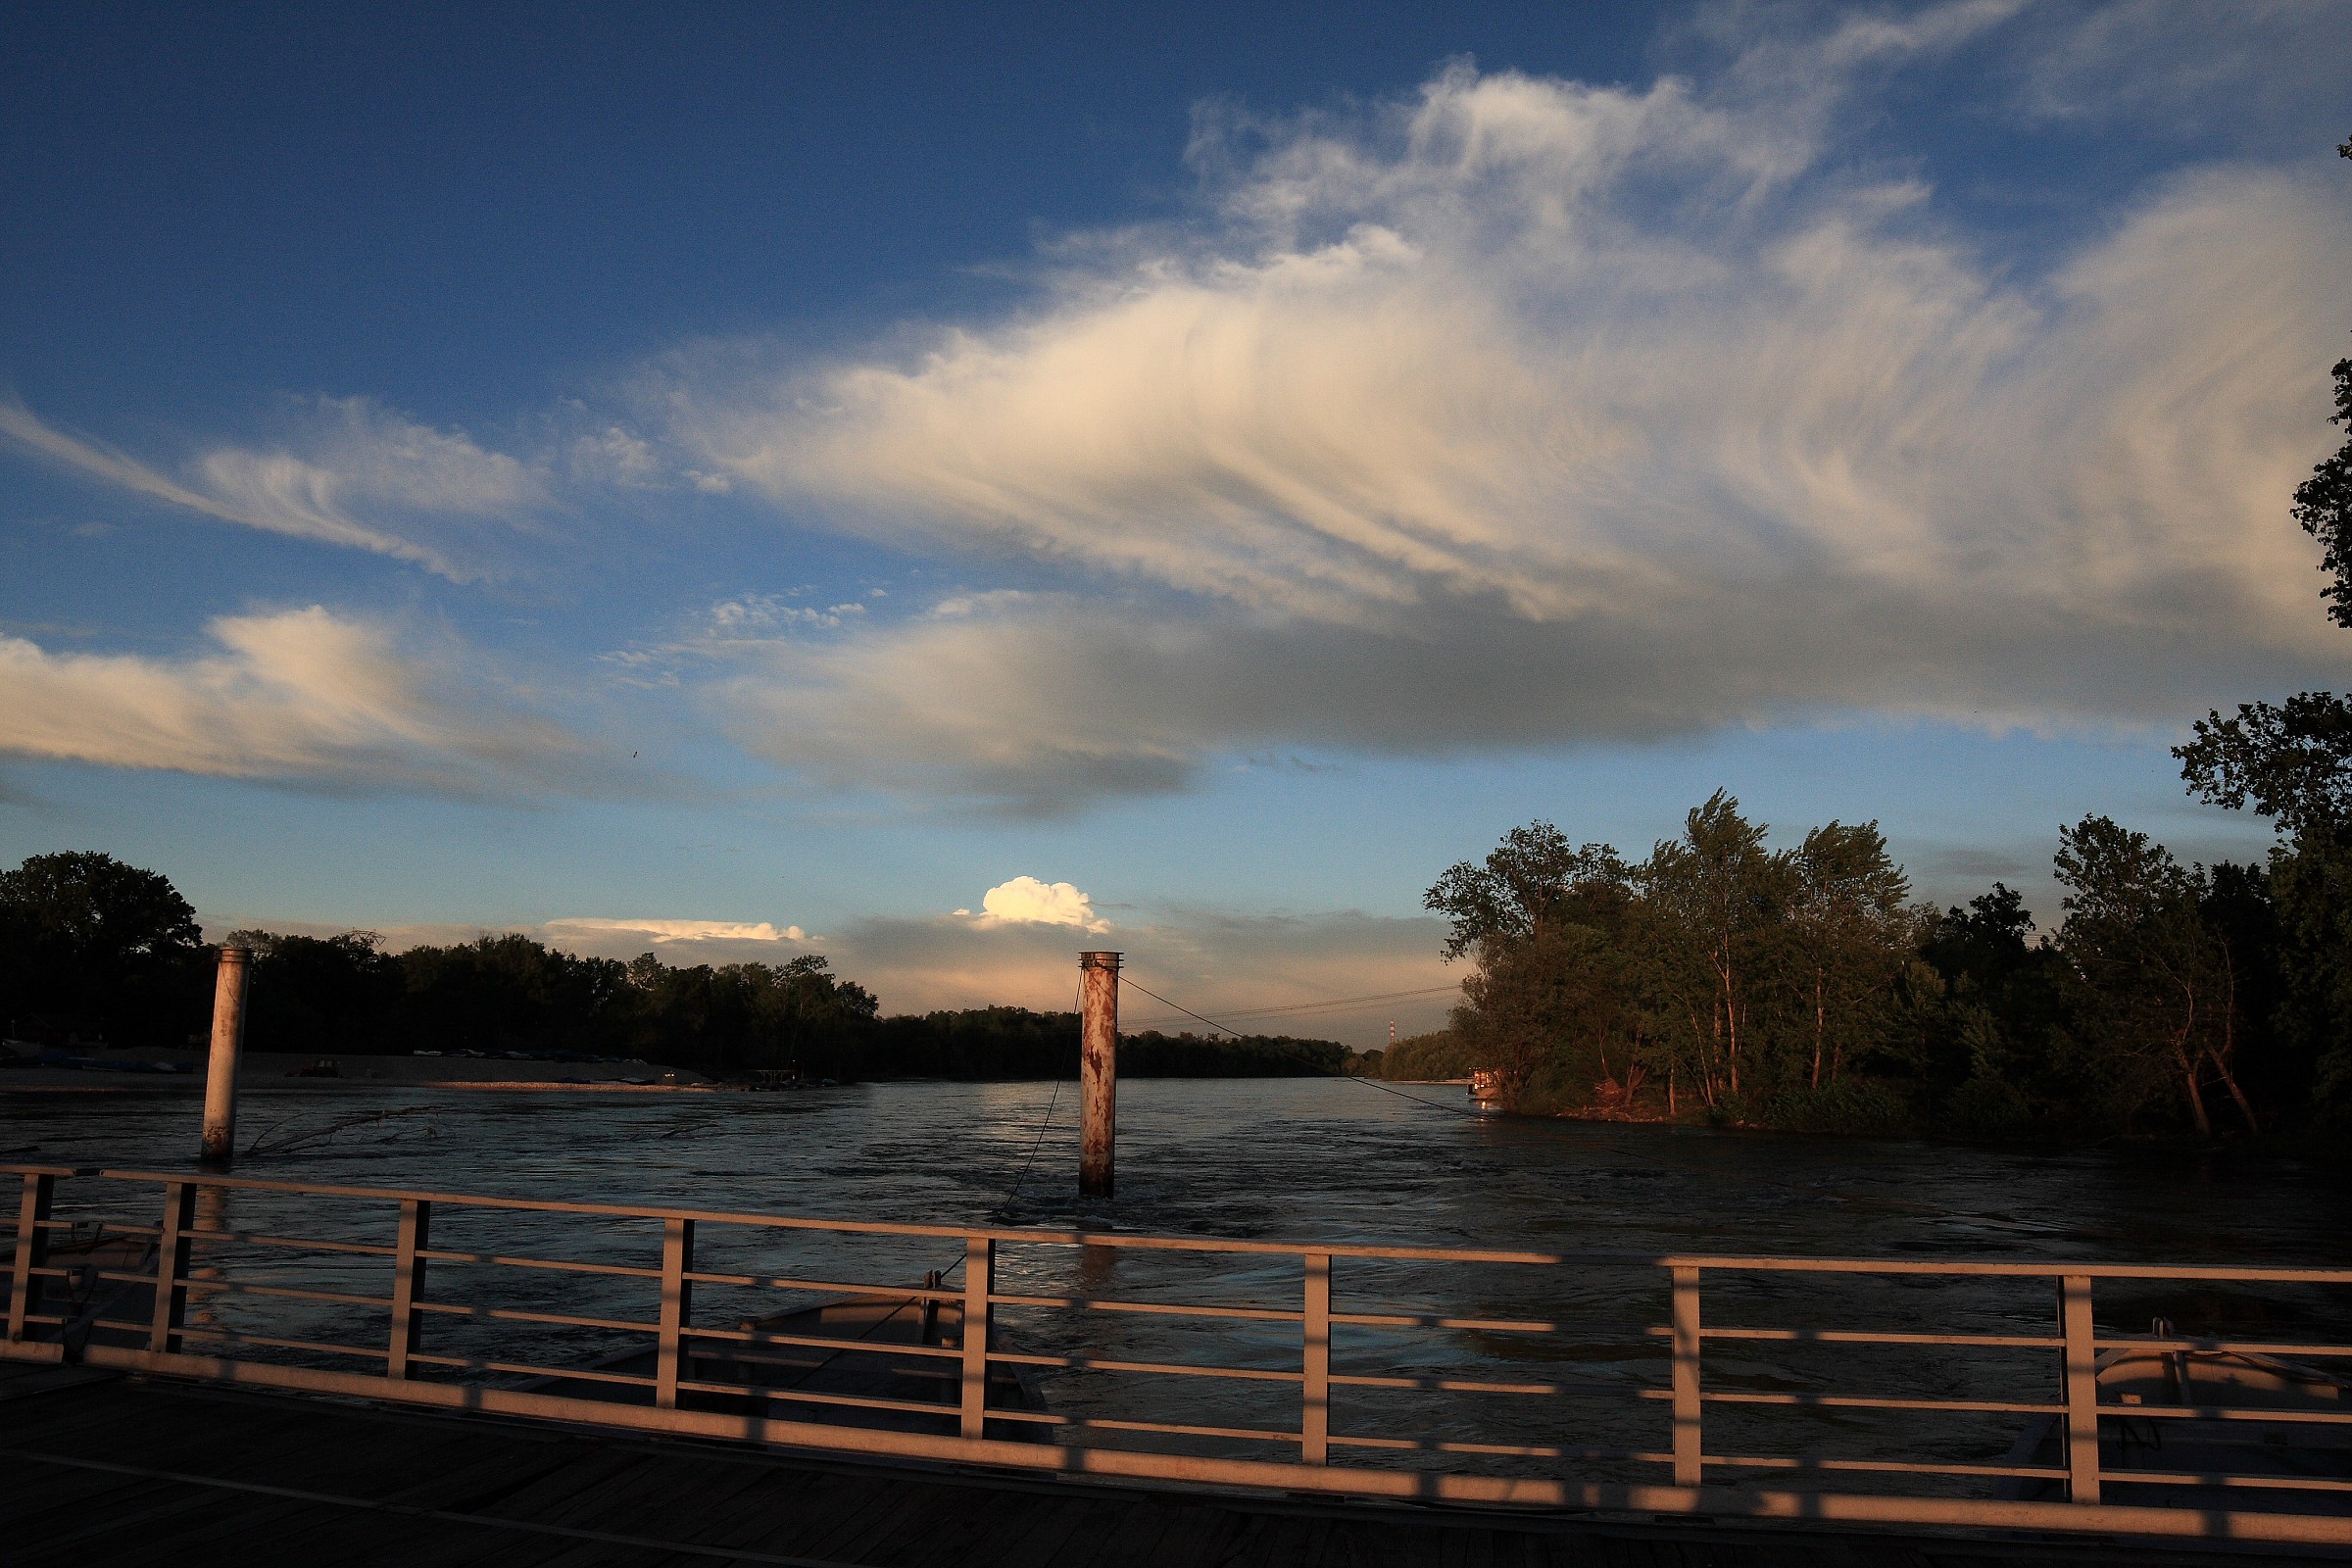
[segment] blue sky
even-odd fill
[[[1782,829],[1877,817],[1925,897],[1950,902],[2003,877],[2054,916],[2047,863],[2058,824],[2103,809],[2199,858],[2260,854],[2261,825],[2187,803],[2166,750],[2205,707],[2346,681],[2352,640],[2327,626],[2286,495],[2328,444],[2326,372],[2345,344],[2352,171],[2333,158],[2352,48],[2340,4],[1962,3],[1904,7],[1621,5],[1061,10],[457,8],[224,15],[171,8],[12,7],[0,33],[0,858],[97,847],[170,873],[211,926],[373,927],[402,942],[516,926],[588,951],[766,960],[821,950],[898,1007],[1061,998],[1076,946],[1122,945],[1147,982],[1213,1012],[1445,985],[1420,890],[1533,816],[1639,854],[1718,785]],[[1295,1019],[1362,1042],[1441,1015],[1428,998]]]

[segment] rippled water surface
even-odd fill
[[[1653,1253],[2296,1264],[2346,1263],[2348,1203],[2337,1172],[2290,1163],[2127,1148],[2043,1152],[1471,1118],[1448,1088],[1414,1087],[1441,1110],[1357,1082],[1134,1080],[1121,1085],[1118,1198],[1102,1204],[1075,1199],[1075,1088],[1043,1084],[858,1086],[773,1096],[352,1089],[248,1094],[240,1140],[285,1142],[348,1118],[401,1112],[238,1165],[239,1176],[529,1198],[923,1223],[1050,1226],[1305,1243]],[[1334,1274],[1337,1309],[1557,1321],[1558,1333],[1340,1328],[1334,1367],[1343,1374],[1577,1384],[1578,1392],[1539,1396],[1346,1387],[1336,1397],[1336,1431],[1428,1441],[1655,1449],[1666,1445],[1658,1325],[1666,1314],[1663,1271],[1627,1261],[1526,1266],[1342,1261]],[[2052,1332],[2048,1284],[1948,1277],[1850,1282],[1820,1276],[1707,1276],[1708,1324],[2022,1334]],[[2050,1352],[1708,1343],[1710,1390],[1882,1393],[1942,1398],[2047,1398]],[[1301,1286],[1297,1258],[1005,1246],[1000,1290],[1295,1309]],[[185,1097],[0,1095],[0,1148],[11,1160],[185,1169],[198,1110]],[[1297,1325],[1012,1308],[1004,1319],[1016,1344],[1042,1351],[1297,1369]],[[1998,1458],[2019,1420],[1710,1406],[1707,1447]],[[2139,1331],[2157,1314],[2191,1327],[2286,1339],[2352,1338],[2352,1299],[2297,1286],[2211,1287],[2124,1282],[2100,1286],[2101,1324]],[[1056,1411],[1296,1432],[1297,1384],[1066,1373],[1046,1382]],[[907,1285],[961,1256],[942,1239],[855,1240],[704,1227],[702,1268]],[[659,1261],[659,1226],[443,1209],[433,1245],[643,1265]],[[642,1282],[437,1265],[431,1294],[510,1308],[643,1320]],[[588,1359],[627,1341],[615,1331],[434,1320],[431,1343],[448,1353],[545,1364]],[[237,1193],[223,1228],[388,1241],[390,1207]],[[205,1322],[368,1344],[366,1311],[238,1298],[208,1299]],[[226,1276],[381,1295],[383,1261],[221,1250]],[[713,1288],[697,1299],[698,1322],[728,1322],[808,1299]],[[1408,1462],[1405,1454],[1367,1447],[1334,1454],[1353,1462]],[[1212,1448],[1280,1457],[1279,1446],[1239,1439]],[[1642,1466],[1578,1460],[1579,1474],[1641,1473]]]

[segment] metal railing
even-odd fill
[[[2352,1411],[2102,1403],[2097,1356],[2136,1348],[2340,1359],[2352,1345],[2098,1333],[2092,1297],[2100,1281],[2328,1289],[2352,1285],[2352,1269],[1642,1254],[1350,1246],[873,1222],[251,1180],[200,1174],[0,1165],[21,1180],[1,1358],[47,1361],[850,1454],[1000,1466],[1012,1470],[1486,1505],[2352,1544],[2351,1479],[2102,1465],[2102,1423],[2264,1421],[2338,1444]],[[741,1300],[843,1296],[956,1308],[956,1343],[891,1343],[890,1355],[935,1365],[943,1401],[702,1379],[697,1356],[782,1349],[825,1357],[876,1348],[857,1338],[696,1319],[698,1296]],[[1639,1377],[1488,1377],[1475,1347],[1540,1344],[1552,1360],[1573,1359],[1591,1323],[1450,1307],[1446,1289],[1382,1299],[1384,1283],[1491,1277],[1521,1275],[1513,1299],[1587,1293],[1620,1274],[1667,1310],[1665,1324],[1620,1325]],[[2051,1463],[2014,1446],[2005,1459],[1738,1449],[1742,1422],[1801,1416],[1805,1436],[1878,1419],[1968,1419],[1996,1434],[2054,1427]],[[1863,1328],[1820,1284],[1949,1291],[1962,1281],[2053,1292],[2046,1332],[1963,1332]],[[1812,1349],[1859,1376],[1854,1358],[1887,1352],[2007,1356],[2022,1385],[1999,1397],[1924,1396],[1891,1377],[1865,1391],[1786,1387],[1785,1370],[1733,1359]],[[1161,1379],[1240,1391],[1267,1420],[1172,1421],[1097,1398],[1055,1409],[1014,1407],[990,1394],[1012,1371],[1055,1379]],[[999,1325],[1059,1314],[1217,1334],[1223,1360],[1026,1348]],[[1382,1431],[1356,1407],[1334,1419],[1341,1395],[1357,1404],[1395,1395],[1535,1401],[1519,1426],[1558,1441],[1488,1442],[1479,1425]],[[956,1256],[920,1286],[835,1277],[841,1267],[776,1269],[772,1259],[873,1246]],[[1086,1259],[1156,1260],[1190,1280],[1194,1299],[1083,1289]],[[2103,1502],[2103,1482],[2222,1490],[2265,1507]],[[1712,1323],[1701,1302],[1772,1302],[1824,1325]],[[1428,1334],[1472,1342],[1471,1365],[1432,1363],[1378,1347]],[[612,1342],[651,1349],[651,1369],[621,1370],[583,1351]],[[1078,1260],[1082,1286],[1014,1288],[1063,1275],[1039,1257]],[[504,1337],[463,1353],[443,1340],[466,1326]],[[2001,1484],[2043,1487],[2064,1501],[1982,1495]],[[234,1298],[278,1316],[236,1325],[219,1305]],[[264,1210],[259,1228],[229,1222],[230,1196]],[[368,1322],[364,1344],[326,1335],[355,1313]],[[220,1258],[282,1260],[232,1274]],[[1635,1442],[1575,1441],[1614,1429]],[[1629,1292],[1600,1295],[1621,1317]]]

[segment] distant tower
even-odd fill
[[[1395,1019],[1390,1019],[1389,1024],[1389,1045],[1392,1050],[1396,1043]]]

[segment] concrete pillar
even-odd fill
[[[1082,1125],[1080,1191],[1081,1197],[1109,1199],[1113,1194],[1115,1139],[1115,1051],[1117,1035],[1118,976],[1122,955],[1115,952],[1090,952],[1080,954],[1082,992],[1081,1080]]]
[[[244,1032],[248,979],[252,955],[248,949],[224,946],[220,953],[200,1155],[200,1161],[208,1167],[227,1168],[233,1157],[237,1065]]]

